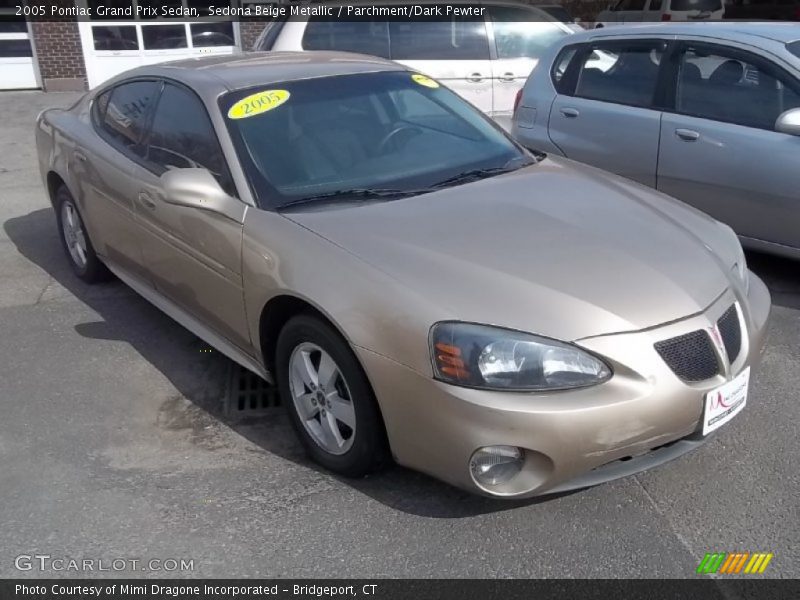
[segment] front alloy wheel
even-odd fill
[[[351,477],[361,477],[382,467],[388,461],[388,447],[383,423],[377,403],[366,375],[347,341],[328,323],[315,315],[301,314],[290,319],[281,330],[276,344],[274,369],[280,395],[295,429],[309,456],[323,466],[339,474]]]
[[[324,450],[335,455],[345,454],[352,446],[356,431],[356,418],[350,390],[339,368],[329,354],[315,344],[307,342],[296,347],[292,353],[289,364],[289,385],[294,406],[306,430],[315,442]]]

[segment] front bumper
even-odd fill
[[[763,282],[752,274],[748,297],[729,289],[701,314],[643,331],[602,336],[575,342],[608,360],[615,374],[607,383],[587,389],[549,393],[495,392],[463,388],[442,383],[365,349],[356,348],[379,401],[393,455],[397,462],[468,490],[493,496],[523,498],[593,485],[656,466],[698,447],[706,440],[699,433],[705,394],[749,367],[757,366],[763,351],[771,298]],[[737,300],[745,330],[739,356],[721,375],[694,385],[680,380],[653,349],[654,342],[709,327]],[[525,463],[520,474],[508,483],[488,490],[477,485],[470,474],[469,461],[476,448],[494,445],[516,446],[524,450]]]

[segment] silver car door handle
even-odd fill
[[[578,117],[580,113],[577,109],[568,107],[564,107],[559,110],[563,116],[569,118],[573,118]]]
[[[505,82],[513,82],[515,78],[515,77],[514,73],[508,72],[503,74],[503,75],[499,77],[499,80]]]
[[[156,208],[156,203],[148,192],[144,191],[139,191],[138,198],[141,204],[142,204],[146,207],[151,210]]]
[[[87,161],[87,157],[81,152],[77,150],[75,151],[74,151],[73,155],[75,159],[81,162],[85,162]]]
[[[675,132],[676,136],[682,140],[687,141],[696,141],[701,135],[697,132],[692,130],[684,129],[676,129]]]
[[[482,82],[484,78],[482,74],[477,72],[471,74],[465,79],[469,82],[476,83]]]

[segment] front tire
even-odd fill
[[[54,205],[57,217],[59,236],[73,271],[84,282],[91,284],[107,280],[110,274],[95,252],[78,209],[77,204],[67,188],[62,185],[56,192]]]
[[[276,350],[276,377],[281,397],[294,427],[306,451],[311,458],[331,471],[350,477],[362,477],[381,468],[386,461],[388,453],[382,419],[370,385],[356,357],[345,340],[325,321],[310,315],[299,315],[289,320],[279,334]]]

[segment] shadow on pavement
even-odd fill
[[[800,309],[800,261],[756,252],[746,251],[748,267],[762,279],[770,290],[773,304],[794,309]]]
[[[20,253],[51,276],[56,282],[98,314],[102,320],[75,325],[77,334],[86,338],[123,341],[128,343],[148,362],[164,375],[182,396],[264,450],[309,469],[331,475],[307,459],[282,409],[262,417],[239,417],[226,410],[226,398],[233,362],[216,352],[208,352],[206,344],[117,280],[94,286],[86,285],[73,274],[57,237],[55,215],[51,209],[41,209],[24,216],[10,219],[3,224],[5,231]],[[380,474],[360,480],[337,478],[341,482],[396,510],[433,518],[461,518],[544,502],[559,496],[523,501],[502,501],[479,497],[449,486],[425,475],[394,465]],[[174,408],[174,398],[165,400],[162,411],[167,419]]]

